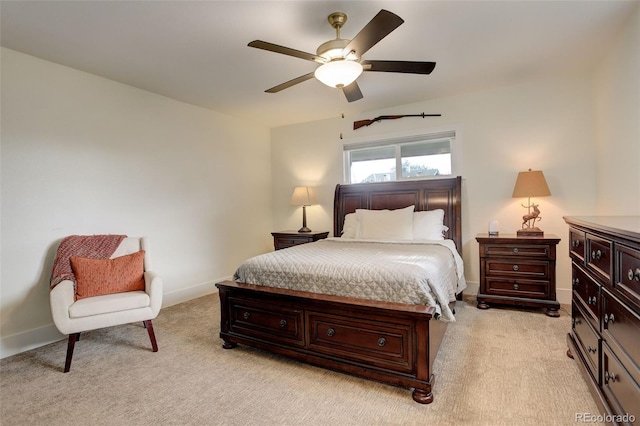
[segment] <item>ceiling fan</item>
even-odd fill
[[[341,12],[335,12],[328,16],[329,23],[336,31],[336,38],[322,44],[318,47],[315,55],[290,48],[259,40],[251,41],[248,46],[316,62],[320,65],[315,71],[301,76],[266,90],[267,93],[275,93],[315,77],[323,83],[329,86],[341,89],[349,102],[357,101],[363,97],[362,93],[356,81],[363,71],[421,74],[430,74],[436,66],[435,62],[363,60],[362,56],[372,47],[402,24],[405,21],[393,13],[383,9],[351,40],[340,38],[340,30],[347,20],[347,15]]]

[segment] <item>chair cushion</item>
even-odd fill
[[[69,308],[69,318],[78,318],[115,312],[119,312],[134,309],[148,307],[150,303],[150,299],[147,293],[143,291],[134,291],[130,292],[99,296],[84,298],[73,303]]]
[[[123,292],[145,290],[144,275],[144,249],[135,253],[111,259],[94,259],[71,256],[70,260],[72,268],[76,278],[76,300],[84,298]]]

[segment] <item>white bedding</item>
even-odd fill
[[[466,288],[462,261],[452,240],[434,241],[384,241],[330,238],[312,243],[300,245],[253,257],[242,264],[234,275],[234,280],[259,285],[374,300],[434,306],[437,312],[436,318],[447,321],[456,321],[447,304],[455,300],[455,295]]]

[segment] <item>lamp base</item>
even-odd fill
[[[532,227],[534,228],[529,228],[519,229],[517,232],[517,236],[520,237],[543,237],[544,235],[543,231],[536,227]]]
[[[297,231],[300,233],[307,233],[312,232],[312,230],[305,226],[304,226]]]

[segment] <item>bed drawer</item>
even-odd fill
[[[412,335],[412,324],[392,323],[385,320],[365,320],[312,312],[308,312],[309,334],[309,347],[318,352],[367,365],[371,365],[382,368],[392,368],[397,371],[405,371],[410,372],[413,364],[412,355],[409,351],[409,340]]]
[[[304,346],[304,311],[287,306],[272,303],[267,306],[264,302],[237,299],[230,296],[230,322],[229,326],[230,332],[266,340],[271,342],[276,341],[300,346]]]
[[[502,259],[486,259],[486,276],[508,276],[520,278],[549,280],[549,261],[534,261],[530,260],[524,261],[519,261],[516,259],[506,261]]]

